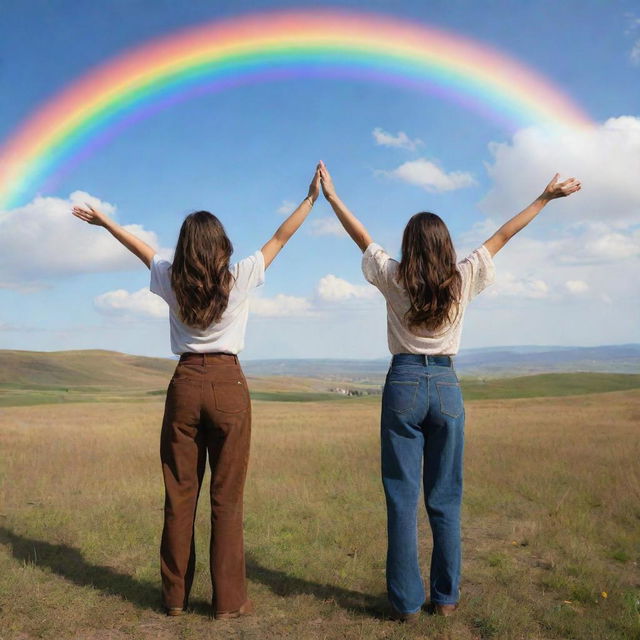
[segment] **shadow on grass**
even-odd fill
[[[100,590],[107,594],[118,596],[142,608],[161,611],[159,585],[121,573],[109,567],[89,563],[78,549],[70,546],[26,537],[0,526],[0,543],[9,547],[13,557],[22,562],[45,568],[79,586],[89,586]],[[344,609],[360,615],[383,618],[386,602],[385,596],[374,596],[328,584],[322,584],[289,575],[283,571],[266,567],[249,554],[247,558],[247,572],[249,580],[265,585],[274,594],[283,597],[294,595],[309,595],[326,602],[331,602]],[[207,616],[211,616],[211,606],[205,601],[199,599],[193,601],[190,608],[196,613]]]
[[[160,611],[160,591],[157,585],[150,582],[141,581],[126,574],[119,573],[110,567],[92,564],[87,561],[80,550],[67,545],[47,542],[22,536],[4,527],[0,527],[0,543],[8,546],[16,560],[43,568],[47,568],[54,573],[79,586],[90,586],[111,595],[118,596],[142,608]]]
[[[360,615],[378,618],[386,618],[385,611],[388,607],[385,595],[376,596],[328,584],[323,584],[292,576],[283,571],[264,567],[252,554],[247,554],[247,573],[249,580],[260,583],[266,586],[276,595],[283,597],[294,595],[310,595],[320,600],[333,603],[344,609]]]

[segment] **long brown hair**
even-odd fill
[[[228,304],[229,293],[232,285],[232,275],[229,270],[229,263],[233,248],[222,224],[216,216],[206,211],[197,211],[187,216],[181,227],[171,271],[171,284],[177,300],[180,318],[185,324],[200,329],[205,329],[213,323],[219,321]]]
[[[405,288],[410,300],[410,307],[406,313],[405,318],[411,329],[425,328],[431,331],[435,331],[454,321],[458,314],[462,280],[456,265],[456,255],[448,229],[440,217],[430,212],[421,212],[414,215],[407,224],[403,233],[402,248],[402,256],[398,273],[398,280]]]

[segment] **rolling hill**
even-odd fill
[[[9,388],[60,387],[96,387],[114,389],[119,389],[123,387],[142,389],[153,387],[166,383],[175,367],[175,362],[169,359],[138,356],[109,351],[99,350],[43,352],[0,350],[0,387]]]
[[[167,358],[152,358],[99,350],[42,352],[0,350],[0,406],[47,404],[52,403],[156,400],[163,397],[176,362]],[[610,367],[615,360],[612,347],[589,349],[590,359],[582,352],[569,351],[567,359],[563,361],[558,350],[544,351],[522,347],[518,353],[506,350],[461,354],[456,367],[462,378],[463,391],[467,399],[515,398],[572,395],[640,388],[640,374],[608,372],[605,366],[595,366],[607,354]],[[388,364],[388,360],[279,360],[275,361],[247,361],[243,363],[253,398],[259,401],[311,402],[340,401],[350,398],[336,391],[350,389],[378,397]],[[634,362],[633,348],[620,348],[617,361],[623,369],[640,369]],[[559,365],[567,366],[568,362],[591,364],[593,371],[558,371]],[[504,375],[506,363],[513,367],[517,360],[521,369],[515,368],[511,377]],[[545,373],[532,373],[525,365],[534,371],[546,366]],[[362,401],[380,401],[371,397]],[[495,374],[495,369],[504,373],[500,376]],[[464,375],[470,371],[477,375]]]

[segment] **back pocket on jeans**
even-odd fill
[[[212,383],[215,405],[217,410],[224,413],[236,413],[244,411],[249,408],[250,402],[249,393],[245,382],[239,378],[232,380],[221,380]]]
[[[440,412],[454,418],[460,417],[464,409],[462,396],[459,383],[447,382],[435,382],[440,404]]]
[[[414,409],[419,384],[418,380],[392,380],[386,380],[383,401],[385,406],[396,413],[403,413]]]

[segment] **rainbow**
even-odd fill
[[[205,91],[221,90],[249,82],[261,82],[296,76],[326,75],[384,82],[439,93],[514,129],[533,124],[566,128],[587,127],[593,125],[587,114],[557,87],[531,69],[482,43],[440,29],[376,14],[330,10],[302,10],[251,14],[192,27],[151,41],[110,60],[76,80],[35,111],[0,147],[0,210],[18,206],[40,189],[44,181],[71,168],[131,123],[186,97]]]

